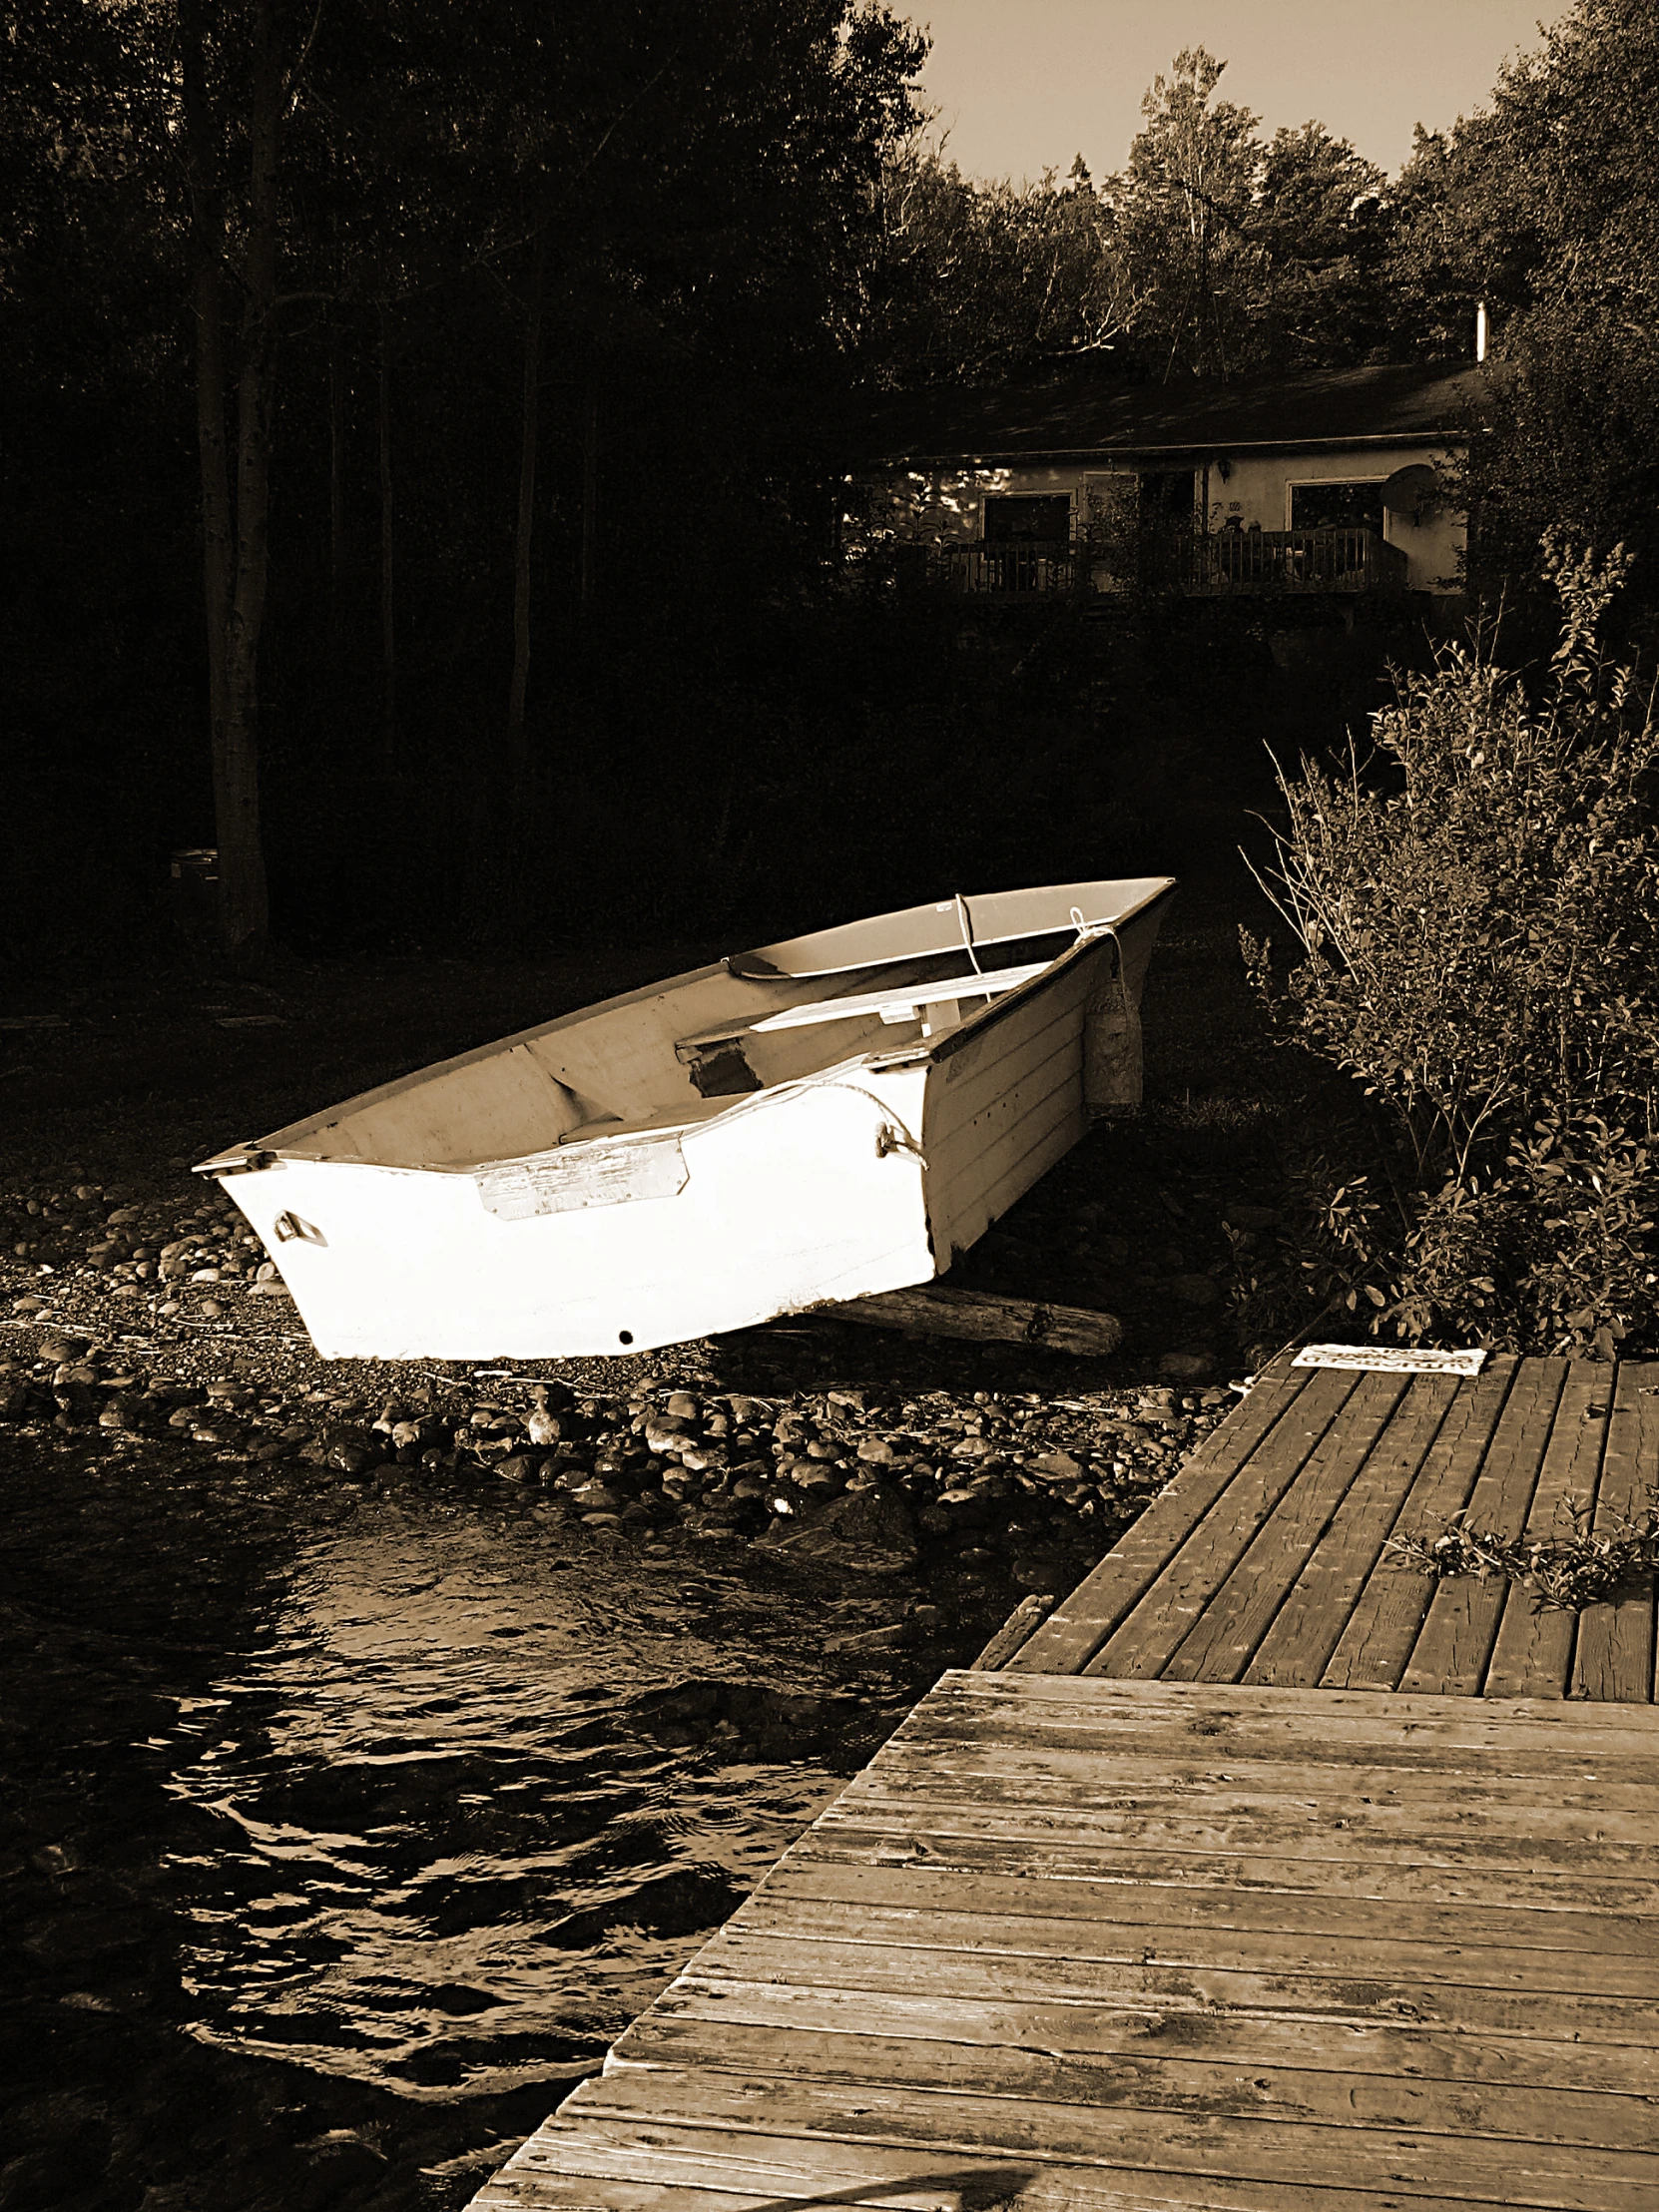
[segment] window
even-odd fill
[[[1064,544],[1070,538],[1071,502],[1069,494],[1051,495],[986,495],[983,504],[983,533],[986,542],[1035,541]]]
[[[1290,525],[1293,531],[1371,527],[1381,535],[1383,528],[1382,479],[1372,481],[1301,483],[1292,484]]]
[[[1190,470],[1148,471],[1141,476],[1140,511],[1143,524],[1156,529],[1180,528],[1189,530],[1194,526],[1197,495],[1196,471]]]

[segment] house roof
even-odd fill
[[[866,465],[989,463],[1230,452],[1248,448],[1410,444],[1463,431],[1482,387],[1482,370],[1430,364],[1390,364],[1238,380],[1192,379],[1168,383],[1130,383],[1071,370],[1046,382],[979,389],[945,388],[891,395],[873,415],[859,441]]]

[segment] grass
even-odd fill
[[[1659,1565],[1659,1486],[1653,1487],[1640,1518],[1621,1520],[1598,1532],[1591,1527],[1593,1508],[1587,1499],[1566,1499],[1557,1511],[1564,1532],[1540,1541],[1469,1527],[1461,1513],[1446,1518],[1436,1534],[1406,1530],[1390,1535],[1385,1549],[1404,1564],[1438,1580],[1455,1575],[1498,1576],[1529,1591],[1537,1608],[1579,1610],[1637,1588]]]

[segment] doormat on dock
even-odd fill
[[[1291,1362],[1295,1368],[1316,1368],[1409,1374],[1450,1374],[1465,1377],[1477,1377],[1488,1354],[1482,1349],[1450,1351],[1336,1345],[1316,1345],[1303,1348]]]

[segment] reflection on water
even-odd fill
[[[594,2057],[682,1960],[688,1936],[719,1923],[833,1791],[831,1777],[812,1763],[769,1768],[718,1765],[652,1738],[643,1693],[734,1665],[718,1581],[670,1578],[609,1545],[588,1556],[532,1524],[509,1549],[494,1533],[438,1523],[333,1535],[305,1546],[266,1646],[206,1696],[182,1699],[168,1790],[217,1818],[217,1848],[172,1857],[185,1914],[185,1983],[201,2007],[196,2030],[411,2093],[502,2088],[557,2061]],[[768,1679],[809,1688],[793,1648],[768,1651]],[[768,1625],[750,1609],[749,1644]]]
[[[739,1546],[636,1547],[487,1498],[463,1503],[415,1487],[355,1502],[254,1471],[179,1477],[131,1460],[100,1471],[13,1445],[0,1459],[9,1540],[0,1550],[0,1907],[11,1944],[0,2022],[0,2204],[112,2212],[217,2212],[232,2202],[263,2212],[429,2212],[458,2205],[643,2006],[870,1751],[918,1685],[843,1684],[832,1641],[892,1612],[891,1596],[814,1586]]]

